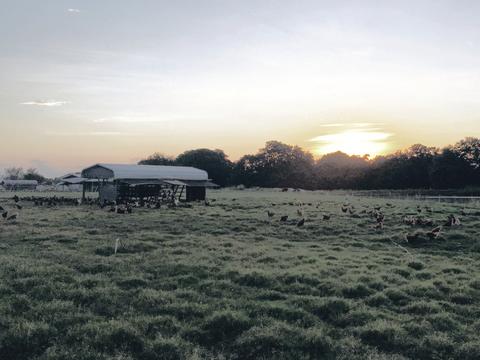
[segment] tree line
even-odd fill
[[[5,169],[3,178],[6,180],[35,180],[39,183],[43,183],[49,180],[42,175],[38,173],[38,171],[34,168],[29,168],[25,170],[21,167],[10,167]]]
[[[454,189],[480,186],[480,138],[468,137],[453,145],[447,146],[442,149],[416,144],[407,149],[384,156],[378,156],[372,159],[367,156],[351,156],[341,152],[327,154],[317,159],[309,152],[298,146],[293,146],[277,141],[269,141],[256,154],[245,155],[235,162],[230,161],[224,151],[205,149],[188,150],[175,158],[156,153],[140,161],[139,164],[193,166],[207,171],[210,178],[220,186],[242,185],[248,187],[269,187],[315,189]]]
[[[468,137],[442,149],[416,144],[407,149],[384,156],[378,156],[372,159],[367,156],[351,156],[341,152],[327,154],[317,159],[309,152],[298,146],[293,146],[277,141],[269,141],[255,154],[245,155],[235,162],[231,161],[222,149],[198,149],[186,151],[176,157],[167,156],[156,152],[138,164],[192,166],[207,171],[211,179],[220,186],[230,186],[241,185],[249,187],[320,189],[357,189],[361,190],[380,189],[457,189],[471,187],[480,187],[480,138]],[[25,170],[20,167],[5,168],[4,179],[14,179],[37,180],[40,184],[49,181],[34,168]]]

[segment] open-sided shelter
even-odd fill
[[[88,179],[97,179],[99,183],[99,191],[100,201],[127,201],[133,199],[141,200],[147,198],[158,197],[163,189],[168,188],[173,191],[174,196],[180,198],[184,195],[186,201],[205,200],[207,187],[218,187],[209,180],[207,172],[193,167],[175,166],[149,165],[109,164],[97,164],[87,168],[82,171],[81,176]]]

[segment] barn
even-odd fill
[[[113,201],[122,202],[134,200],[144,201],[144,199],[159,198],[168,190],[176,199],[190,201],[205,200],[206,196],[206,188],[214,188],[218,186],[210,181],[207,172],[193,167],[175,166],[147,165],[112,164],[96,164],[84,169],[81,173],[82,178],[98,180],[99,197],[101,202],[108,201]]]
[[[85,188],[86,191],[91,192],[96,192],[98,189],[98,183],[97,179],[86,179],[81,177],[81,173],[69,173],[59,178],[59,182],[56,184],[57,190],[62,190],[64,191],[68,189],[70,191],[80,191]]]

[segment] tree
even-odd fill
[[[312,154],[304,151],[299,146],[292,146],[276,141],[270,141],[255,155],[247,155],[241,158],[235,167],[235,183],[242,184],[249,186],[276,187],[314,188],[314,173],[313,169],[314,161]]]
[[[137,163],[140,165],[175,165],[175,159],[172,157],[164,155],[160,153],[157,152],[153,154],[142,160]]]
[[[5,169],[5,179],[12,180],[19,180],[23,178],[23,168],[19,167],[11,167]]]
[[[38,172],[35,168],[28,168],[23,177],[24,180],[35,180],[39,183],[44,183],[46,180],[46,178],[40,174]]]
[[[432,187],[441,189],[456,188],[463,188],[470,185],[479,185],[479,176],[469,162],[458,153],[451,148],[445,148],[434,160],[431,175]]]
[[[388,156],[375,159],[372,163],[371,168],[367,171],[364,182],[366,187],[372,189],[410,189],[431,188],[431,182],[430,176],[433,162],[438,153],[438,149],[419,144],[415,144],[404,151],[399,151]]]
[[[212,150],[203,148],[203,149],[188,150],[181,154],[176,158],[175,163],[179,165],[195,167],[207,171],[211,179],[217,184],[221,186],[225,186],[229,184],[233,165],[224,151],[218,149]]]
[[[327,154],[318,160],[315,165],[316,183],[317,188],[326,189],[353,188],[361,187],[361,182],[367,169],[369,168],[370,164],[367,156],[351,156],[339,151],[338,152]]]
[[[458,142],[453,146],[452,150],[458,154],[462,158],[467,161],[470,165],[476,169],[480,169],[480,138],[468,137]]]

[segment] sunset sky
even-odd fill
[[[445,0],[425,1],[329,1],[193,0],[189,1],[65,0],[1,0],[0,23],[0,169],[8,166],[36,167],[46,175],[53,176],[99,162],[134,162],[156,151],[171,155],[190,149],[203,147],[223,149],[234,160],[246,153],[254,153],[270,139],[301,146],[317,154],[339,150],[351,153],[383,154],[417,143],[443,146],[467,136],[480,136],[480,1]]]

